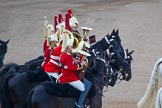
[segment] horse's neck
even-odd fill
[[[0,56],[0,69],[3,65],[4,56]]]
[[[94,49],[98,46],[98,42],[94,44],[90,47],[90,50]]]
[[[0,69],[3,65],[3,62],[1,60],[0,63]]]
[[[103,40],[104,38],[100,40],[94,44],[90,47],[90,50],[95,49],[99,47],[103,47],[102,44],[103,44]]]
[[[101,93],[103,91],[104,83],[104,75],[103,74],[105,73],[98,73],[98,74],[94,76],[94,82],[96,86],[98,92],[98,90],[101,90]]]

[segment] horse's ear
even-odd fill
[[[130,52],[129,53],[130,55],[135,51],[133,50]]]
[[[119,31],[119,29],[116,30],[116,35],[118,35]]]
[[[114,28],[111,34],[111,35],[115,35],[115,30]]]
[[[4,43],[8,44],[10,39],[9,39]]]

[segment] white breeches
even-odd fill
[[[58,74],[58,73],[46,72],[48,75],[52,76],[57,79],[59,75]]]
[[[83,91],[85,90],[84,83],[79,80],[76,81],[74,81],[67,84],[69,84],[75,88],[82,92]]]

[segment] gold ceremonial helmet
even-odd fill
[[[63,41],[67,41],[68,40],[64,40],[65,38],[65,34],[67,37],[67,33],[69,35],[67,39],[71,38],[72,40],[73,38],[73,48],[77,48],[79,43],[81,42],[82,38],[79,33],[75,32],[73,32],[73,33],[68,30],[64,28],[63,28],[59,30],[54,34],[57,36],[59,44],[63,45]],[[64,42],[64,43],[65,43],[66,42]]]
[[[73,35],[69,30],[65,29],[64,29],[60,37],[58,38],[61,40],[59,40],[62,44],[62,48],[64,48],[68,46],[68,45],[73,46],[74,40],[74,36]]]

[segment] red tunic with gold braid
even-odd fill
[[[78,68],[78,65],[76,64],[74,64],[74,60],[71,54],[63,53],[62,52],[60,60],[61,62],[64,66],[64,68],[61,68],[61,73],[59,77],[58,78],[59,83],[63,84],[66,83],[72,82],[78,80],[79,80],[79,79],[76,73]]]
[[[45,69],[45,67],[49,61],[50,60],[50,56],[53,50],[50,46],[49,48],[46,49],[44,53],[44,62],[42,64],[42,68]]]
[[[45,72],[52,72],[53,73],[61,71],[60,70],[59,62],[61,53],[62,46],[60,44],[59,46],[55,48],[53,52],[50,56],[50,59],[48,63],[45,67]]]

